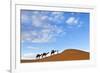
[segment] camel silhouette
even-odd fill
[[[50,53],[48,52],[49,53],[45,53],[41,54],[42,58],[48,56],[46,55]]]
[[[45,52],[41,54],[37,54],[36,57],[36,59],[40,59],[40,57],[43,58],[47,56],[48,53],[49,55],[49,52],[45,53]],[[55,53],[56,51],[58,55],[58,50],[51,50],[51,55],[54,55]]]
[[[37,58],[41,59],[40,58],[41,54],[37,54],[36,57]]]
[[[51,50],[51,55],[56,54],[54,53],[59,51],[55,50]]]

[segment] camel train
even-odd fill
[[[36,59],[44,58],[50,53],[48,52],[46,53],[38,54],[36,55]],[[51,53],[49,54],[53,55],[57,52],[58,54],[58,50],[51,50]]]

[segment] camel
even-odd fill
[[[48,52],[49,53],[45,53],[41,54],[42,58],[48,56],[46,55],[50,53]]]
[[[56,51],[58,54],[58,50],[52,50],[51,53],[51,55],[55,54]]]
[[[40,58],[41,54],[38,54],[37,53],[36,58]]]

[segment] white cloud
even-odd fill
[[[56,17],[60,16],[63,16],[64,12],[55,12],[57,11],[53,12],[52,13],[51,12],[52,16],[58,16]]]
[[[38,15],[39,13],[39,11],[33,11],[33,15]]]
[[[30,40],[30,34],[25,32],[24,31],[21,35],[21,38],[24,43],[24,40]]]
[[[63,33],[64,33],[63,29],[60,28],[55,25],[47,24],[46,26],[40,29],[40,31],[36,30],[26,32],[22,34],[22,39],[28,41],[35,43],[41,43],[48,42],[52,42],[57,36],[61,36],[62,34]]]
[[[49,18],[48,16],[44,15],[45,16],[41,16],[41,20],[45,20]]]
[[[41,27],[42,23],[42,21],[40,17],[41,16],[37,16],[36,15],[32,16],[32,25],[36,27]]]
[[[28,46],[27,49],[37,50],[42,48],[32,47],[34,46]]]
[[[24,60],[28,59],[26,60],[30,59],[29,60],[31,59],[35,59],[36,55],[36,53],[25,53],[21,55],[21,59],[26,59]]]
[[[21,19],[22,24],[24,24],[25,22],[25,24],[29,22],[30,18],[28,15],[22,14]]]
[[[36,11],[32,13],[34,14],[30,17],[32,17],[32,21],[33,31],[23,32],[22,35],[22,39],[28,41],[30,41],[34,43],[49,42],[53,41],[56,37],[60,35],[61,37],[62,34],[60,33],[63,33],[63,29],[59,26],[58,26],[51,22],[54,22],[55,20],[56,24],[60,22],[64,17],[63,16],[63,12],[51,12],[51,14],[52,15],[48,16],[48,12],[44,12],[42,11],[40,12]]]
[[[79,23],[79,19],[74,17],[69,17],[65,22],[69,25],[75,25]]]
[[[51,14],[51,18],[50,16],[49,20],[57,23],[61,23],[64,19],[64,13],[62,12],[52,12]]]
[[[41,29],[41,32],[40,30],[38,34],[37,32],[37,37],[34,37],[32,40],[32,42],[39,42],[37,43],[42,42],[50,42],[56,37],[54,36],[60,34],[58,32],[59,30],[53,26],[48,25],[49,27],[46,26],[45,28]]]
[[[41,22],[44,23],[45,21],[49,21],[59,23],[64,19],[64,13],[62,12],[51,12],[39,11],[35,11],[34,13],[33,11],[33,16],[32,17],[33,21],[33,25],[37,25],[41,24]],[[50,13],[49,15],[48,17],[48,13]],[[36,23],[37,24],[35,24],[35,23]]]

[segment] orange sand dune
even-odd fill
[[[81,51],[82,50],[70,49],[66,49],[68,50],[64,50],[63,52],[53,55],[40,59],[32,60],[21,60],[21,63],[26,63],[39,62],[43,62],[56,61],[66,61],[79,60],[89,60],[90,56],[89,57],[89,52]]]

